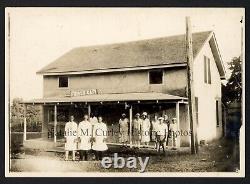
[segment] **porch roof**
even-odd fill
[[[187,98],[186,97],[176,96],[168,94],[162,93],[122,93],[118,94],[105,94],[89,95],[77,97],[59,97],[47,98],[35,99],[23,102],[26,104],[30,104],[55,103],[62,103],[81,102],[102,102],[129,101],[144,101],[161,100],[174,101],[187,100]]]

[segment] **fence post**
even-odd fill
[[[132,147],[132,118],[133,120],[132,116],[133,117],[132,113],[133,113],[132,105],[130,105],[129,114],[129,139],[130,143],[129,144],[131,149]]]
[[[54,105],[54,143],[58,142],[57,141],[57,105]]]
[[[26,127],[26,117],[24,117],[24,129],[23,136],[23,140],[26,141],[26,132],[27,134]]]
[[[23,141],[26,141],[27,140],[26,135],[27,131],[26,127],[27,129],[26,115],[26,108],[27,108],[25,104],[24,109],[24,124],[23,137]]]
[[[177,130],[175,131],[180,131],[180,102],[176,102],[176,117],[177,123],[176,121],[177,125],[176,123],[177,127]],[[176,143],[175,144],[176,148],[179,148],[180,146],[180,136],[179,134],[176,138]]]

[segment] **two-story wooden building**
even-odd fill
[[[81,121],[84,113],[102,115],[110,131],[117,131],[118,125],[118,121],[122,112],[125,112],[131,121],[134,116],[137,112],[141,113],[145,110],[151,117],[155,114],[162,115],[167,114],[170,119],[177,118],[177,124],[182,135],[180,135],[180,146],[189,145],[190,140],[187,99],[186,91],[187,87],[187,76],[185,46],[185,35],[173,36],[122,43],[74,48],[36,73],[43,75],[43,99],[36,99],[26,102],[28,104],[43,104],[43,135],[44,139],[53,139],[56,143],[63,135],[64,126],[68,119],[70,114],[74,115],[77,123]],[[222,132],[221,99],[221,79],[225,79],[225,73],[221,57],[216,40],[215,35],[212,31],[193,33],[194,77],[195,100],[197,115],[198,139],[207,141],[215,139],[221,136]],[[110,134],[108,141],[115,144],[118,141],[117,136]],[[52,130],[56,131],[58,135],[51,134]]]

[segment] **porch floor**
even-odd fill
[[[59,140],[56,143],[56,144],[52,141],[54,140],[45,140],[41,138],[36,139],[26,140],[23,145],[24,145],[24,149],[33,150],[39,150],[48,152],[63,153],[65,152],[64,147],[64,142],[63,142]],[[122,145],[118,143],[107,143],[109,152],[115,153],[124,152],[134,152],[134,151],[142,153],[145,152],[146,154],[146,152],[150,154],[151,153],[153,154],[157,152],[155,148],[154,150],[154,146],[152,142],[148,147],[143,147],[142,144],[139,150],[132,147],[132,148],[129,147],[129,143],[127,147],[122,147]],[[175,149],[170,148],[172,147],[167,147],[166,150],[166,152],[168,152],[172,154],[179,152],[185,152],[189,153],[190,151],[190,147],[182,147]]]

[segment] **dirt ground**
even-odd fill
[[[159,154],[154,150],[145,150],[147,149],[137,150],[126,148],[112,147],[103,155],[113,157],[114,152],[119,154],[117,156],[127,158],[133,156],[143,157],[141,158],[149,157],[149,162],[146,168],[145,172],[237,172],[239,165],[239,146],[232,140],[227,140],[223,139],[218,141],[208,144],[199,147],[199,153],[196,155],[190,155],[190,148],[182,148],[179,150],[173,150],[167,149],[166,154]],[[100,161],[94,161],[89,158],[89,161],[64,161],[64,153],[47,152],[43,152],[36,150],[25,150],[25,154],[19,154],[12,155],[11,162],[11,172],[20,172],[24,171],[29,172],[37,172],[41,171],[50,172],[89,172],[137,172],[141,168],[133,169],[126,168],[118,169],[112,167],[108,169],[103,168]]]

